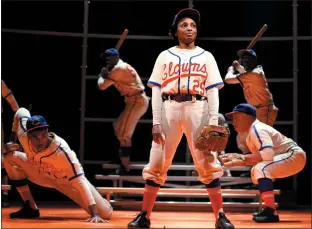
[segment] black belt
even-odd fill
[[[170,94],[172,95],[166,94],[162,94],[163,101],[168,100],[173,100],[177,102],[194,101],[195,99],[198,100],[207,100],[207,97],[202,96],[197,94],[194,95],[190,94]]]

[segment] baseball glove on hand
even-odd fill
[[[20,149],[20,148],[19,144],[11,142],[9,142],[4,145],[5,151],[4,153],[6,154],[7,153],[15,151],[19,151]]]
[[[245,156],[243,154],[233,153],[227,153],[229,154],[224,154],[219,156],[218,158],[222,165],[224,165],[226,167],[243,166],[245,165]]]
[[[210,151],[214,151],[219,152],[224,151],[225,148],[227,144],[230,133],[229,129],[225,127],[221,126],[207,125],[209,126],[204,126],[198,138],[196,139],[195,144],[195,148],[199,150]]]

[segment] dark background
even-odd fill
[[[32,103],[31,113],[44,115],[51,126],[50,130],[65,139],[79,157],[80,129],[82,46],[82,37],[68,37],[10,33],[2,31],[1,37],[2,57],[2,78],[13,92],[20,106],[28,108]],[[292,1],[194,1],[194,8],[200,11],[202,20],[200,37],[253,37],[264,24],[269,24],[263,37],[292,36]],[[166,36],[174,16],[180,9],[188,7],[188,1],[133,2],[129,1],[92,1],[89,5],[89,34],[111,34],[120,35],[126,27],[130,30],[129,35],[143,35]],[[2,1],[2,29],[15,29],[83,33],[84,1]],[[307,166],[297,177],[298,186],[297,205],[311,205],[311,46],[312,40],[298,40],[298,95],[298,143],[307,153]],[[269,41],[261,40],[256,44],[255,49],[268,79],[281,78],[291,78],[293,74],[293,41]],[[85,160],[101,160],[118,162],[118,142],[114,135],[111,123],[95,123],[85,122]],[[156,58],[161,51],[174,45],[173,40],[142,40],[126,39],[121,49],[121,55],[123,60],[133,65],[142,77],[149,78]],[[101,92],[96,89],[96,80],[87,80],[86,95],[86,117],[117,118],[124,106],[123,99],[114,87]],[[228,67],[236,57],[236,51],[247,46],[250,41],[205,41],[199,39],[196,44],[211,52],[217,61],[221,73],[224,77]],[[276,106],[280,109],[277,121],[291,121],[293,117],[293,85],[289,82],[270,82],[269,87],[273,95]],[[118,39],[88,38],[87,61],[87,75],[96,75],[101,68],[100,53],[107,49],[116,45]],[[151,132],[152,125],[140,123],[133,136],[133,151],[130,160],[147,162],[152,139]],[[239,103],[245,102],[240,85],[226,85],[220,92],[220,113],[226,113]],[[298,36],[311,36],[311,1],[298,1]],[[53,190],[34,186],[33,191],[36,200],[51,201],[67,199]],[[96,185],[112,185],[106,182],[100,182],[94,179],[94,173],[104,173],[100,165],[85,165],[86,176]],[[4,112],[3,117],[6,141],[9,136],[13,114],[7,103],[3,101]],[[292,177],[276,181],[276,188],[292,190]],[[175,162],[183,162],[185,158],[185,138],[176,152]],[[292,137],[292,125],[278,125],[274,127],[287,136]],[[234,133],[228,144],[227,151],[237,151]],[[142,119],[152,119],[151,106]],[[20,200],[14,190],[10,196],[10,200]],[[146,87],[146,93],[151,96],[151,90]]]

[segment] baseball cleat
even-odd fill
[[[10,215],[9,215],[11,219],[16,218],[39,218],[40,216],[39,208],[35,210],[30,207],[30,205],[29,201],[26,201],[23,206],[20,210],[16,212],[10,213]]]
[[[215,228],[218,229],[233,229],[235,228],[233,224],[229,221],[223,212],[220,212],[219,214],[219,218],[217,220],[215,224]]]
[[[150,228],[150,219],[146,218],[147,212],[145,211],[140,212],[128,225],[128,228]]]
[[[274,215],[274,209],[267,207],[263,209],[260,212],[256,213],[253,214],[253,220],[256,222],[260,223],[264,223],[279,222],[279,217],[278,215]]]

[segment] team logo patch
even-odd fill
[[[37,119],[33,119],[35,120],[32,120],[31,124],[34,126],[40,125],[40,121]]]

